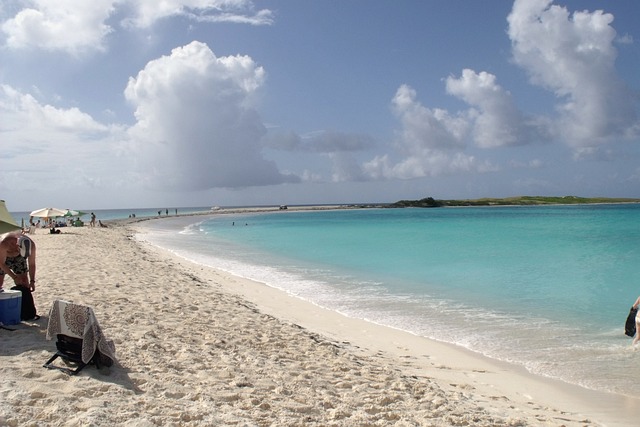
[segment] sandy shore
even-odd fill
[[[60,235],[51,235],[40,229],[33,238],[38,248],[38,287],[34,296],[42,320],[18,324],[15,331],[0,330],[0,426],[116,426],[444,426],[459,425],[482,426],[633,426],[640,415],[638,400],[597,393],[532,376],[515,367],[485,359],[461,349],[341,316],[287,296],[271,288],[182,260],[134,238],[135,224],[118,223],[106,228],[65,228]],[[55,343],[45,340],[49,309],[56,298],[92,306],[105,334],[116,343],[118,363],[110,368],[88,367],[76,378],[41,366],[55,351]]]

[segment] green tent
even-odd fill
[[[65,212],[64,216],[67,217],[76,217],[83,216],[87,214],[86,212],[73,210],[69,209],[66,209]]]
[[[8,211],[5,205],[5,200],[0,200],[0,234],[12,231],[16,231],[22,228],[16,223],[14,219]]]

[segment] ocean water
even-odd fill
[[[416,209],[366,209],[315,211],[288,211],[254,214],[218,214],[204,217],[176,218],[140,223],[146,231],[142,238],[188,259],[258,281],[342,314],[401,329],[424,337],[455,344],[484,355],[526,367],[530,372],[597,390],[640,397],[640,349],[631,348],[631,338],[624,336],[624,323],[629,309],[640,293],[640,205],[606,205]]]

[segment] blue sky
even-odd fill
[[[30,210],[46,206],[80,209],[289,204],[391,202],[402,199],[503,197],[521,195],[640,197],[640,3],[634,0],[602,1],[570,1],[528,0],[504,1],[236,0],[98,0],[22,1],[0,2],[0,196],[11,211]]]

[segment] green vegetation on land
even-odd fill
[[[443,207],[466,206],[509,206],[518,205],[520,206],[533,205],[600,204],[623,203],[640,203],[640,199],[624,198],[614,198],[596,197],[588,198],[573,196],[554,197],[542,196],[517,196],[519,197],[497,198],[486,198],[466,200],[437,200],[430,197],[419,200],[403,200],[390,204],[389,207],[397,208],[408,207]]]

